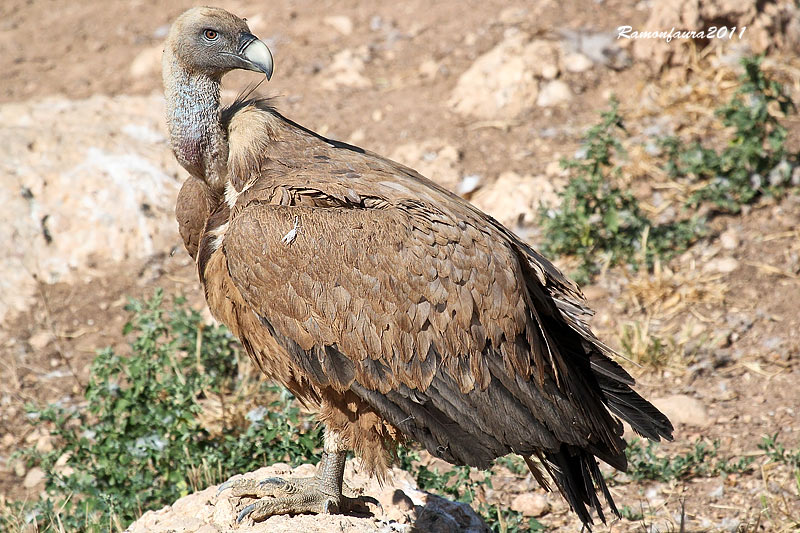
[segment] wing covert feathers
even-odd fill
[[[537,252],[489,216],[410,169],[360,149],[321,137],[283,118],[264,101],[236,102],[222,117],[229,134],[229,184],[224,199],[204,205],[191,183],[184,186],[178,211],[185,243],[196,258],[210,308],[242,341],[250,356],[271,377],[285,383],[301,400],[320,409],[320,419],[342,436],[378,475],[386,468],[393,443],[406,438],[417,440],[430,452],[453,463],[487,467],[496,457],[513,452],[523,455],[539,481],[544,482],[540,468],[547,470],[558,488],[585,523],[591,523],[590,509],[605,518],[595,488],[618,515],[599,470],[596,457],[622,470],[626,467],[620,418],[650,439],[671,438],[672,427],[666,417],[630,388],[635,380],[608,356],[613,352],[596,339],[585,321],[590,314],[578,288]],[[202,229],[189,213],[202,211]]]

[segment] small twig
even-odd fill
[[[36,286],[43,304],[46,318],[45,319],[46,325],[50,332],[53,336],[57,354],[61,360],[67,367],[81,391],[85,388],[70,360],[66,357],[64,348],[60,340],[61,336],[56,332],[47,294],[43,287],[44,283],[39,278],[37,274],[33,273],[33,278],[36,283]]]

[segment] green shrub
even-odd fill
[[[558,209],[541,209],[539,219],[544,235],[543,250],[545,254],[578,256],[580,265],[574,276],[579,283],[586,283],[598,272],[604,263],[614,265],[626,263],[637,269],[643,258],[647,266],[652,266],[656,258],[667,260],[687,247],[701,229],[696,219],[660,224],[656,224],[648,218],[640,207],[639,202],[629,191],[622,190],[616,183],[621,168],[614,162],[617,155],[624,152],[618,136],[624,129],[622,118],[619,114],[617,101],[612,99],[610,109],[601,113],[601,122],[589,129],[583,142],[582,155],[570,160],[562,159],[561,166],[570,171],[571,176],[565,189],[559,194],[562,202]]]
[[[709,201],[720,212],[738,213],[743,205],[750,204],[766,195],[779,196],[798,183],[792,183],[792,171],[798,164],[798,154],[790,154],[785,147],[787,131],[774,114],[777,110],[783,117],[796,109],[781,84],[768,78],[761,68],[763,56],[742,59],[745,71],[740,80],[741,84],[731,100],[716,111],[724,126],[734,130],[732,139],[720,153],[697,142],[686,145],[673,136],[662,141],[668,155],[667,170],[672,177],[687,177],[703,185],[688,199],[688,205],[694,207]]]
[[[743,457],[736,460],[718,459],[719,442],[715,441],[710,444],[698,438],[693,444],[693,448],[684,454],[668,455],[657,453],[658,444],[648,440],[644,447],[641,440],[634,438],[628,444],[626,451],[628,462],[628,476],[635,481],[644,480],[653,480],[666,482],[672,480],[685,480],[702,477],[710,477],[726,473],[742,473],[747,471],[754,459],[753,457]]]
[[[33,514],[46,531],[60,521],[68,531],[106,531],[124,527],[146,510],[166,505],[197,488],[198,483],[211,484],[241,472],[248,471],[278,461],[300,463],[315,460],[321,440],[320,430],[315,427],[300,433],[297,428],[310,420],[299,411],[288,392],[275,386],[256,382],[250,388],[271,404],[249,411],[244,424],[232,418],[224,423],[222,431],[211,433],[200,423],[201,400],[219,393],[230,394],[242,386],[238,376],[239,347],[224,327],[204,326],[198,313],[188,309],[180,298],[169,312],[163,308],[161,290],[151,300],[128,304],[133,315],[124,332],[134,334],[129,355],[122,355],[109,348],[99,351],[91,369],[91,376],[85,392],[86,404],[75,407],[51,405],[40,411],[32,410],[39,424],[45,424],[58,443],[54,451],[43,455],[30,448],[22,453],[30,465],[39,464],[47,473],[47,497],[25,512]],[[66,461],[67,470],[55,466],[59,458]]]

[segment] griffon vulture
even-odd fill
[[[258,520],[277,513],[346,512],[354,502],[341,494],[346,453],[351,449],[376,476],[385,473],[397,442],[415,440],[433,455],[454,464],[488,468],[495,458],[511,453],[522,454],[538,481],[546,486],[545,470],[582,521],[591,524],[591,509],[604,520],[599,491],[613,512],[618,514],[597,464],[597,458],[620,470],[627,469],[621,419],[648,439],[672,438],[670,420],[630,388],[635,380],[609,357],[610,350],[595,337],[585,322],[590,313],[578,288],[540,254],[490,216],[411,169],[357,147],[323,137],[285,118],[266,100],[238,100],[225,109],[219,105],[222,75],[239,68],[271,76],[274,62],[266,45],[251,34],[245,21],[219,8],[192,8],[172,25],[162,59],[171,146],[178,161],[190,174],[178,196],[176,213],[186,248],[194,258],[211,313],[232,330],[256,365],[269,377],[282,383],[304,404],[317,410],[325,428],[324,451],[314,478],[225,484],[235,494],[259,497],[238,515]]]

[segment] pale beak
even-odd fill
[[[247,69],[264,73],[269,81],[273,72],[273,57],[268,47],[262,41],[247,32],[240,37],[240,56],[244,59],[247,64]]]

